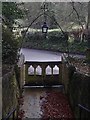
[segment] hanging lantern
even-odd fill
[[[48,31],[48,27],[46,23],[45,21],[42,27],[42,33],[47,33]]]

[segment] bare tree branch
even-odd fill
[[[65,20],[73,14],[74,10],[72,10],[70,14],[64,18]]]
[[[43,15],[43,14],[44,13],[40,14],[30,23],[25,31],[24,36],[23,34],[23,39],[20,46],[19,50],[22,48],[23,42],[26,35],[28,31],[31,26],[37,19]]]
[[[81,22],[79,14],[76,9],[74,4],[75,2],[71,0],[72,2],[71,3],[72,7],[76,14],[80,25],[81,25],[82,29],[84,29],[82,22]]]

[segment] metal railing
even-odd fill
[[[84,111],[89,114],[90,114],[90,109],[89,109],[84,106],[80,104],[78,104],[79,109],[80,107],[79,112],[79,116],[80,118],[78,119],[82,120],[82,111]],[[88,117],[88,116],[87,115],[87,117]],[[84,118],[85,118],[85,117],[84,116]]]
[[[1,119],[4,120],[10,120],[8,119],[13,120],[17,120],[18,116],[18,109],[16,108],[12,110],[6,117],[6,118]]]

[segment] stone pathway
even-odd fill
[[[24,98],[24,102],[22,106],[21,105],[21,109],[24,111],[24,115],[23,119],[26,118],[35,118],[33,119],[38,118],[38,119],[41,118],[41,113],[42,115],[40,104],[40,96],[45,94],[45,90],[33,88],[25,88],[24,93],[23,91],[24,96],[23,100]]]
[[[46,118],[51,118],[51,119],[56,117],[56,118],[60,116],[65,116],[65,114],[68,118],[68,115],[71,119],[73,117],[70,107],[66,98],[64,94],[63,95],[60,88],[25,88],[23,94],[24,98],[23,96],[23,100],[24,100],[22,105],[20,109],[22,111],[23,111],[24,114],[22,120],[29,119],[27,118],[32,119],[38,118],[36,119],[42,119],[42,120]],[[64,109],[63,107],[64,105]]]
[[[2,117],[2,81],[1,80],[2,78],[0,76],[0,120]]]

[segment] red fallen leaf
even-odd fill
[[[62,117],[69,118],[73,118],[73,115],[70,109],[70,108],[69,104],[67,100],[68,100],[67,97],[60,92],[55,92],[52,91],[48,93],[47,91],[47,95],[45,97],[46,101],[43,102],[41,108],[42,110],[43,108],[42,112],[43,110],[43,117],[41,118],[49,118],[47,117],[52,118],[64,118]]]
[[[22,120],[22,118],[18,117],[18,120]]]
[[[24,100],[23,99],[19,99],[18,101],[19,105],[23,105]]]
[[[24,95],[23,95],[19,98],[24,98]]]
[[[40,96],[40,100],[41,100],[45,97],[42,96]]]
[[[20,110],[18,114],[18,118],[21,119],[25,116],[24,115],[25,111],[21,110]]]

